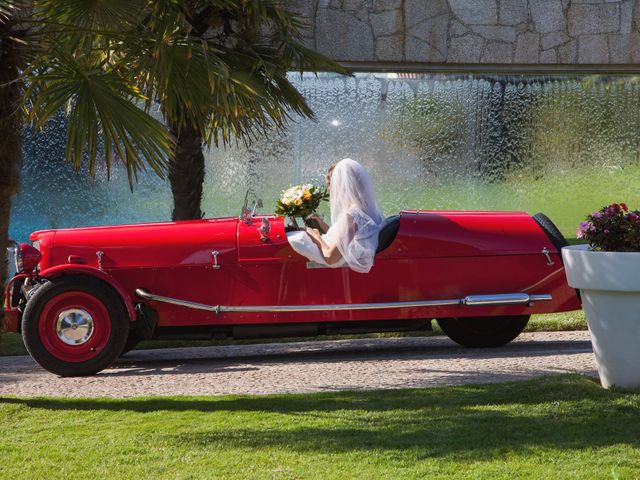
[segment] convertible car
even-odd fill
[[[159,338],[203,339],[287,337],[430,329],[434,318],[449,338],[467,347],[488,347],[506,344],[522,333],[531,315],[580,309],[580,297],[566,282],[560,251],[566,240],[547,217],[519,212],[444,211],[405,211],[387,219],[380,233],[375,266],[366,274],[318,265],[295,253],[287,241],[285,218],[258,214],[245,203],[240,216],[192,221],[36,231],[30,235],[31,244],[14,244],[16,274],[7,285],[4,331],[21,332],[28,351],[43,368],[61,376],[77,376],[97,373],[144,339]]]

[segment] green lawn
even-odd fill
[[[103,399],[29,399],[0,397],[0,479],[128,479],[159,478],[282,479],[313,478],[365,479],[446,478],[534,479],[637,478],[640,473],[640,392],[630,393],[603,390],[593,379],[572,375],[501,384],[387,391],[348,392],[296,395],[204,397],[160,397],[119,400]]]
[[[573,330],[582,330],[587,329],[583,311],[575,311],[563,313],[540,315],[533,315],[525,331],[550,331]],[[149,341],[143,342],[136,348],[145,349],[197,346],[230,345],[258,343],[302,341],[306,338],[286,338],[287,339],[204,341]],[[327,340],[347,338],[368,338],[402,336],[444,335],[434,320],[433,325],[433,331],[429,332],[387,333],[382,334],[329,336],[309,338],[305,340]],[[23,355],[27,354],[20,335],[11,333],[0,336],[0,356]]]

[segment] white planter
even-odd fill
[[[589,250],[587,245],[563,247],[562,252],[568,282],[571,287],[580,289],[583,307],[591,336],[594,352],[602,385],[606,388],[613,386],[628,388],[640,388],[640,252],[601,252]]]

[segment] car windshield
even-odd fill
[[[257,213],[258,209],[263,207],[263,203],[261,199],[250,189],[248,189],[245,196],[242,208],[240,215],[240,219],[248,222],[253,216]]]

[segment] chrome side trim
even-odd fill
[[[149,300],[180,306],[193,309],[208,311],[219,313],[218,307],[187,301],[180,300],[169,297],[166,297],[152,294],[146,290],[138,288],[140,289],[136,289],[136,295],[144,299]]]
[[[474,295],[465,297],[461,303],[468,306],[506,305],[513,304],[531,304],[537,301],[547,301],[552,300],[552,296],[550,294],[530,295],[523,293],[516,293],[512,294],[488,295]]]
[[[523,293],[492,295],[473,295],[460,299],[428,300],[399,302],[353,304],[292,305],[279,306],[275,305],[268,306],[237,306],[209,305],[176,299],[153,294],[144,289],[136,289],[136,295],[144,299],[200,310],[218,313],[229,312],[308,312],[332,310],[372,310],[402,308],[433,307],[458,305],[463,306],[525,305],[532,305],[537,301],[549,301],[553,298],[550,294],[530,295]]]

